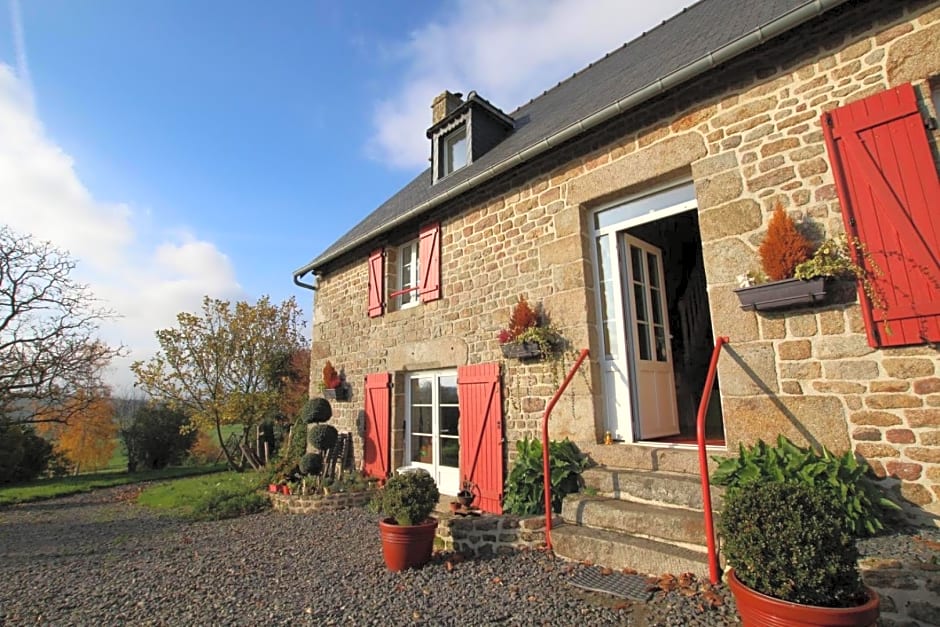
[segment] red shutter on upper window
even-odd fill
[[[833,110],[821,118],[847,232],[863,244],[863,253],[858,261],[866,270],[876,295],[874,304],[860,289],[859,296],[869,341],[872,346],[897,346],[940,341],[940,184],[913,86],[906,84]]]
[[[464,366],[458,368],[458,394],[460,413],[460,457],[459,461],[461,481],[468,480],[477,485],[478,499],[475,504],[484,511],[496,514],[501,514],[504,479],[502,402],[499,363]]]
[[[440,298],[440,224],[435,223],[422,228],[419,237],[419,268],[420,272],[419,287],[419,294],[422,302],[429,302]]]
[[[376,317],[382,315],[384,308],[384,279],[385,275],[384,268],[384,249],[380,248],[372,252],[369,257],[368,274],[368,313],[369,317]]]
[[[386,373],[367,374],[365,385],[365,413],[363,429],[363,471],[371,477],[386,478],[390,473],[390,425],[391,375]]]

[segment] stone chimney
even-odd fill
[[[432,110],[432,126],[436,124],[445,118],[463,103],[462,93],[452,93],[448,91],[444,91],[434,99],[431,106]]]

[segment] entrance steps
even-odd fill
[[[555,553],[564,558],[579,561],[588,560],[598,565],[618,570],[629,568],[645,574],[654,574],[691,572],[704,577],[708,572],[704,518],[700,481],[697,475],[673,472],[629,469],[600,466],[585,470],[583,476],[587,492],[566,496],[561,515],[563,524],[552,530],[552,542]],[[720,493],[712,488],[713,509],[720,508]]]

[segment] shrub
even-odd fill
[[[323,458],[321,454],[317,453],[309,453],[302,456],[299,464],[300,472],[305,475],[318,475],[322,472],[323,466]]]
[[[323,398],[311,398],[305,403],[300,414],[305,423],[323,423],[328,421],[332,416],[332,409],[328,401]]]
[[[262,511],[270,506],[270,500],[255,490],[247,493],[214,492],[195,503],[189,518],[199,521],[227,519]]]
[[[528,515],[545,514],[542,448],[541,443],[537,440],[527,438],[516,442],[517,456],[506,483],[504,507],[508,512],[518,515]],[[562,441],[550,441],[549,446],[553,512],[560,513],[563,499],[568,494],[578,492],[583,484],[581,475],[587,464],[587,459],[570,440],[566,439]]]
[[[784,483],[762,481],[728,491],[719,522],[723,552],[738,578],[747,586],[766,595],[795,603],[827,607],[851,607],[864,603],[867,597],[859,575],[857,564],[858,555],[852,531],[845,527],[843,513],[830,487],[788,482]]]
[[[807,238],[798,231],[792,218],[787,215],[782,206],[778,203],[769,223],[767,233],[758,250],[764,272],[770,280],[781,280],[793,277],[796,266],[809,259],[813,251],[812,245]]]
[[[869,467],[864,462],[859,463],[851,451],[837,457],[824,447],[821,455],[810,448],[799,447],[781,434],[774,448],[760,440],[752,447],[739,446],[739,456],[727,459],[713,458],[720,463],[711,478],[715,484],[736,488],[760,482],[795,482],[826,485],[832,489],[833,498],[839,506],[847,528],[859,537],[873,535],[882,530],[892,511],[899,511],[899,507],[887,498],[869,477]]]
[[[310,430],[308,434],[308,442],[311,446],[320,451],[326,451],[332,449],[338,438],[338,431],[334,426],[327,424],[316,424]]]
[[[55,457],[53,445],[42,437],[36,434],[32,428],[16,425],[4,425],[0,422],[0,484],[26,482],[35,479],[47,470],[50,463]]]
[[[425,521],[438,503],[440,495],[434,480],[427,471],[420,469],[396,474],[389,478],[383,489],[378,492],[370,503],[370,510],[394,519],[400,525],[414,525]]]
[[[151,406],[143,405],[135,411],[128,427],[120,432],[128,453],[128,471],[132,472],[138,469],[160,469],[170,465],[179,464],[196,441],[197,431],[189,428],[190,422],[185,413],[162,406]]]

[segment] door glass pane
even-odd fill
[[[615,286],[613,278],[616,274],[611,266],[611,261],[607,235],[598,237],[596,241],[598,264],[598,276],[600,296],[600,317],[602,324],[605,355],[607,359],[614,359],[619,355],[618,328],[615,312]]]
[[[684,184],[641,198],[600,211],[595,214],[595,225],[598,229],[613,225],[636,217],[693,200],[695,196],[693,183],[684,183]]]
[[[433,431],[432,407],[412,407],[412,417],[413,421],[412,430],[415,433],[431,434]]]
[[[411,399],[412,405],[421,404],[431,404],[432,400],[432,380],[429,378],[411,378]]]
[[[653,323],[660,325],[663,323],[663,315],[661,304],[661,292],[657,289],[651,289],[650,297],[651,299],[651,310]]]
[[[633,279],[635,282],[644,283],[646,282],[645,277],[643,259],[643,251],[636,247],[632,246],[630,248],[630,253],[632,268]]]
[[[443,435],[458,436],[459,411],[459,407],[447,406],[442,406],[440,409],[440,434]]]
[[[650,360],[649,328],[647,324],[640,322],[637,325],[637,339],[639,350],[639,357],[643,360]]]
[[[450,404],[455,406],[458,402],[456,376],[443,376],[439,378],[439,402],[443,405]]]
[[[459,468],[459,439],[451,437],[442,437],[439,439],[440,453],[440,465]]]
[[[652,253],[647,253],[647,262],[649,281],[650,285],[654,287],[660,287],[658,267],[656,258]]]
[[[654,326],[656,354],[656,359],[660,362],[667,362],[666,340],[664,327],[660,326]]]
[[[634,286],[634,301],[637,319],[641,322],[648,322],[646,298],[646,291],[644,285],[635,283]]]
[[[433,463],[432,436],[412,435],[411,442],[411,447],[412,457],[411,461],[420,463],[429,464]]]

